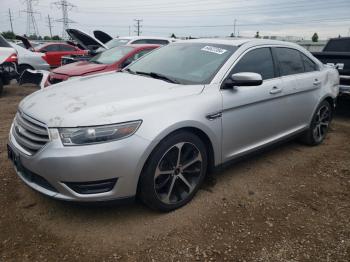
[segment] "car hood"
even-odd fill
[[[87,50],[94,51],[99,48],[101,47],[107,49],[108,49],[103,43],[94,37],[80,30],[76,29],[66,29],[67,34],[73,39],[81,46],[85,49]]]
[[[72,76],[81,76],[85,74],[102,71],[103,70],[107,68],[107,64],[101,64],[91,63],[87,61],[79,61],[81,62],[77,62],[69,64],[59,67],[51,72],[55,73]]]
[[[203,89],[203,85],[178,85],[147,77],[125,73],[114,73],[107,73],[70,80],[55,85],[38,91],[25,98],[19,105],[20,110],[31,117],[48,125],[48,127],[70,127],[100,125],[116,123],[140,119],[145,111],[154,105],[158,106],[162,103],[166,103],[172,100],[187,96],[199,94]]]

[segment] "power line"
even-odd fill
[[[137,37],[138,35],[139,37],[142,32],[140,30],[142,26],[141,25],[140,23],[144,20],[138,19],[134,19],[135,23],[136,22],[135,26],[136,30],[133,32],[137,33]]]
[[[52,19],[48,13],[47,21],[47,25],[49,28],[50,36],[52,39],[52,22],[51,24]]]
[[[39,1],[35,0],[25,0],[26,6],[26,10],[25,10],[20,11],[23,12],[27,14],[26,30],[26,34],[29,36],[33,34],[38,36],[39,34],[38,28],[37,25],[35,18],[35,14],[40,14],[40,13],[33,10],[33,3],[37,3]]]
[[[12,15],[10,7],[8,11],[9,13],[9,19],[11,28],[11,32],[14,33],[12,20],[12,18],[13,20]]]
[[[53,4],[57,6],[57,8],[62,10],[62,17],[61,19],[57,19],[56,22],[61,22],[63,25],[62,37],[63,39],[67,39],[68,37],[66,30],[67,29],[69,28],[69,24],[71,23],[75,23],[76,22],[68,18],[68,11],[69,11],[76,6],[65,0],[59,0],[61,1],[53,2]]]

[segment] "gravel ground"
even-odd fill
[[[19,101],[26,95],[34,91],[34,87],[7,86],[0,102],[0,261],[169,261],[350,261],[350,100],[341,102],[330,133],[323,145],[316,147],[306,147],[294,141],[288,142],[235,163],[218,172],[214,177],[208,180],[191,203],[176,211],[166,214],[151,211],[139,203],[121,206],[116,205],[100,206],[83,206],[51,200],[29,189],[17,177],[6,155],[6,145],[9,128]]]

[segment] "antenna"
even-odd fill
[[[144,20],[138,19],[134,19],[134,20],[136,23],[135,28],[137,29],[133,32],[137,33],[137,37],[138,35],[139,37],[142,32],[140,31],[141,27],[142,27],[140,23]]]
[[[35,0],[25,0],[24,3],[26,3],[26,10],[25,10],[20,11],[23,12],[27,14],[26,31],[27,36],[33,35],[39,36],[39,33],[35,18],[34,14],[40,14],[40,13],[33,10],[33,3],[37,3],[39,1]]]
[[[75,21],[69,19],[68,16],[68,11],[69,11],[75,7],[77,7],[65,0],[60,0],[62,1],[53,2],[53,4],[57,6],[57,8],[62,10],[62,18],[54,21],[59,22],[61,22],[63,25],[62,37],[63,39],[67,39],[68,37],[66,30],[67,29],[69,28],[69,24],[71,23],[75,23]]]

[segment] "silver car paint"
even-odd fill
[[[13,43],[10,43],[16,50],[18,54],[18,64],[19,66],[24,65],[28,65],[32,67],[33,69],[38,70],[50,70],[50,67],[48,63],[42,58],[44,55],[43,53],[33,52],[32,52]]]
[[[138,178],[149,155],[159,142],[170,133],[181,128],[195,128],[202,131],[208,136],[214,151],[214,164],[218,165],[226,161],[301,131],[308,127],[312,116],[318,104],[326,97],[336,98],[338,91],[338,74],[336,70],[322,65],[306,51],[297,45],[282,42],[265,40],[187,40],[188,45],[192,42],[217,43],[241,46],[222,67],[210,84],[185,86],[168,83],[163,81],[125,73],[108,73],[71,80],[34,93],[23,100],[19,107],[24,113],[46,124],[49,128],[51,141],[35,155],[31,156],[25,154],[10,132],[10,143],[21,156],[24,166],[45,178],[61,192],[58,194],[29,185],[45,194],[66,200],[95,201],[128,197],[136,194]],[[220,90],[221,84],[233,66],[248,49],[265,46],[280,46],[298,49],[318,64],[319,71],[269,80],[257,87],[240,87],[230,90]],[[142,119],[143,123],[134,135],[122,140],[97,145],[64,147],[58,135],[57,127],[72,127],[109,124],[129,121]],[[71,182],[100,180],[119,177],[116,187],[108,193],[92,195],[80,195],[67,188],[61,181]],[[208,119],[207,116],[223,113],[221,118]],[[280,93],[270,93],[275,86],[281,89]],[[313,82],[317,78],[321,83],[314,87]]]

